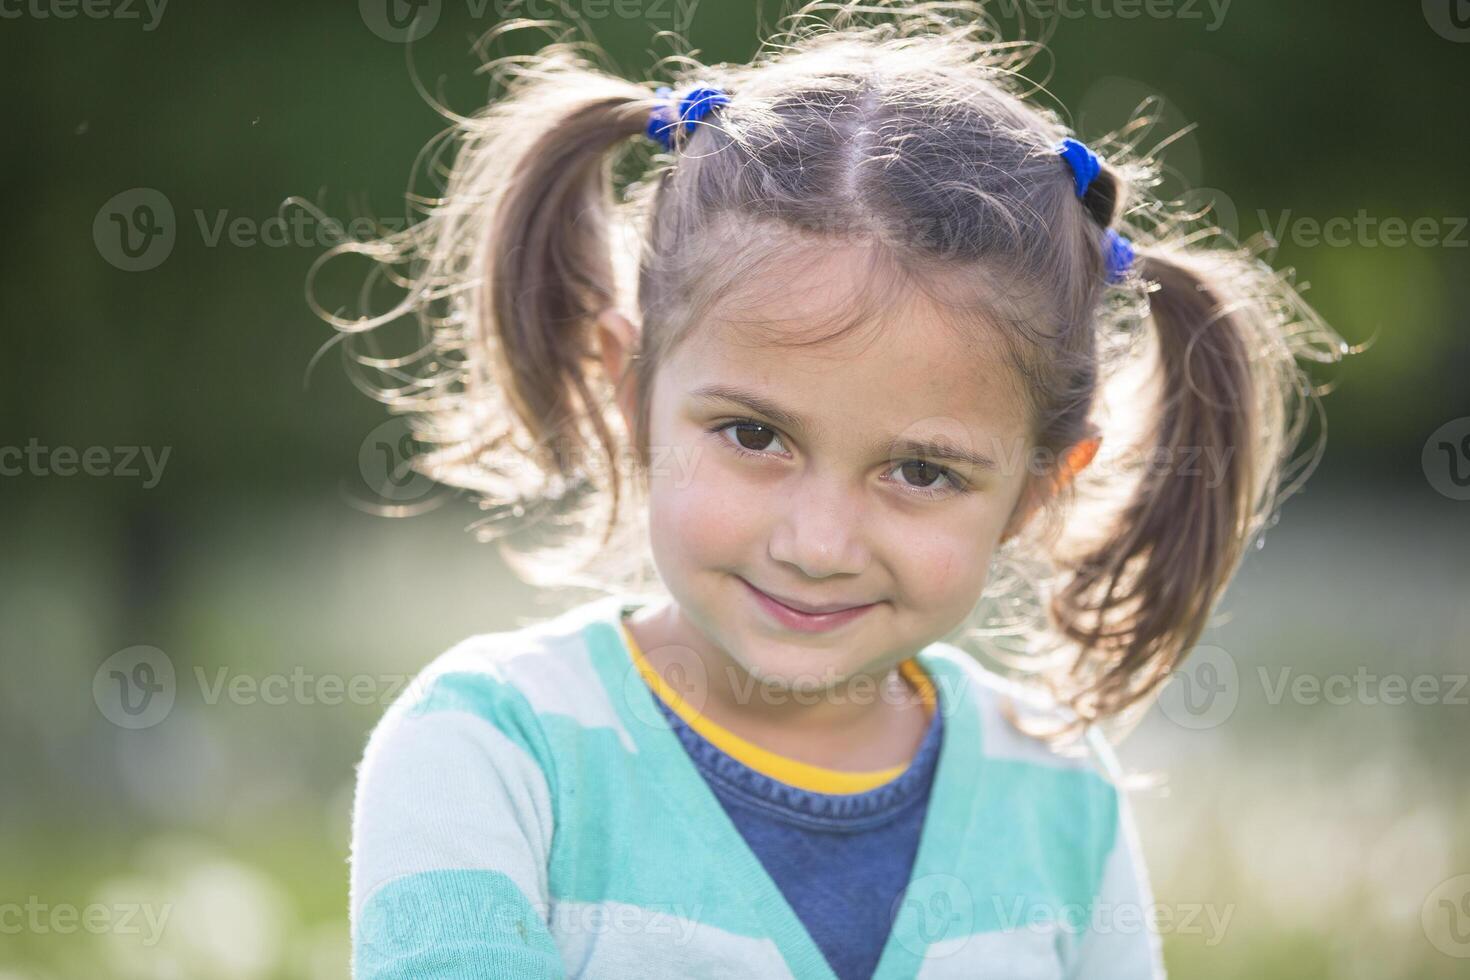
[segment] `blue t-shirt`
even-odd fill
[[[659,697],[653,698],[729,816],[810,933],[840,980],[868,980],[874,973],[915,858],[942,738],[942,711],[932,709],[927,733],[910,765],[895,778],[872,789],[849,794],[818,793],[784,783],[754,769],[721,750],[693,728]]]

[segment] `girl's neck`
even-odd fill
[[[712,645],[680,615],[677,603],[667,601],[638,610],[623,620],[647,663],[677,691],[688,692],[691,663],[678,661],[693,654],[700,661],[695,671],[706,679],[689,698],[690,704],[708,720],[763,748],[808,764],[849,771],[871,771],[904,764],[913,758],[927,730],[929,715],[913,689],[894,664],[875,674],[853,676],[826,693],[806,695],[763,686],[725,652]]]

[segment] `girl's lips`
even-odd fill
[[[787,606],[742,578],[741,580],[759,607],[771,618],[784,627],[801,632],[819,632],[834,629],[861,616],[878,605],[873,603],[821,614],[805,613]]]

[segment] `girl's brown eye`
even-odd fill
[[[769,446],[774,434],[769,428],[752,423],[738,423],[732,427],[736,434],[737,441],[741,447],[753,451],[765,451]]]
[[[900,467],[911,484],[917,488],[926,488],[943,475],[942,469],[929,462],[921,460],[914,460],[904,463]]]

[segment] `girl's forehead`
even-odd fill
[[[928,419],[951,420],[961,428],[989,434],[1020,432],[1026,428],[1026,411],[1017,373],[1003,350],[999,334],[989,329],[967,330],[919,303],[857,321],[836,339],[822,339],[833,331],[830,322],[814,326],[803,318],[788,317],[776,323],[759,320],[733,323],[714,317],[698,327],[665,366],[676,397],[691,398],[699,391],[720,388],[756,392],[794,415],[845,427],[859,423],[902,428]]]

